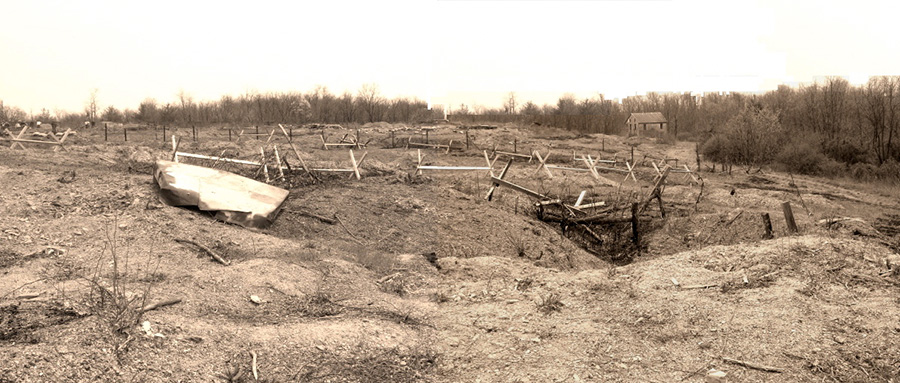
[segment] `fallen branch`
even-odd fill
[[[142,313],[154,310],[159,308],[176,304],[182,302],[182,298],[176,298],[155,303],[145,306],[139,311]]]
[[[748,362],[738,360],[725,357],[722,357],[722,360],[728,363],[730,363],[757,370],[768,372],[778,373],[782,373],[783,369],[768,366],[760,365]]]
[[[175,241],[180,243],[193,245],[205,252],[218,262],[224,265],[230,265],[230,262],[226,260],[217,254],[207,247],[193,241],[182,239],[175,238]]]
[[[257,359],[257,355],[254,351],[250,351],[250,353],[252,357],[252,368],[251,366],[252,373],[254,377],[254,380],[258,380]]]
[[[362,243],[344,224],[342,220],[338,217],[336,213],[335,212],[334,216],[337,221],[352,238],[353,239],[358,243]]]
[[[331,225],[337,224],[336,220],[319,215],[308,212],[295,210],[284,210],[287,212],[307,217],[316,219],[322,222]]]

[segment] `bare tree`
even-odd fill
[[[85,116],[88,121],[95,122],[98,116],[99,107],[98,102],[98,89],[94,88],[91,92],[88,100],[85,107]]]
[[[516,96],[515,92],[509,92],[506,98],[503,106],[505,114],[511,115],[516,113],[517,107],[517,103]]]
[[[382,107],[385,101],[379,92],[378,86],[373,83],[368,84],[364,84],[358,92],[357,100],[361,108],[366,114],[368,118],[368,122],[375,122],[381,119],[382,117],[381,113]]]

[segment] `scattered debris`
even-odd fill
[[[182,298],[177,298],[158,302],[145,306],[140,310],[142,313],[158,309],[164,307],[176,304],[182,302]]]
[[[707,373],[705,380],[706,383],[725,383],[727,375],[725,372],[714,369],[710,369]]]
[[[177,239],[176,237],[175,241],[181,243],[186,244],[190,244],[195,246],[209,255],[215,260],[220,263],[227,266],[230,265],[230,261],[225,260],[225,259],[207,247],[193,241],[182,239]]]
[[[782,373],[784,369],[762,365],[730,358],[726,357],[723,357],[722,360],[728,363],[734,364],[753,369],[761,371],[776,373]]]

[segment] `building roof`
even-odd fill
[[[661,112],[649,112],[647,113],[631,113],[631,116],[634,117],[634,123],[663,123],[668,121],[666,119]]]

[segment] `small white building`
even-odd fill
[[[626,123],[630,135],[647,135],[656,136],[664,134],[668,132],[668,122],[661,112],[650,112],[646,113],[631,113]]]

